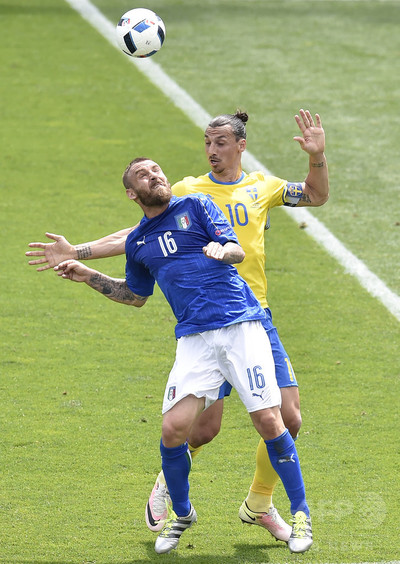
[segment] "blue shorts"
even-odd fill
[[[275,365],[276,378],[279,388],[298,386],[295,374],[289,358],[280,340],[277,330],[272,322],[272,315],[270,310],[268,307],[265,311],[266,315],[265,319],[261,322],[269,338]],[[232,387],[227,381],[220,388],[218,399],[222,399],[222,398],[230,395]]]

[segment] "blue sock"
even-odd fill
[[[189,499],[189,484],[188,477],[191,467],[191,458],[187,442],[179,446],[170,448],[164,446],[160,440],[160,449],[162,460],[162,468],[175,513],[179,516],[185,516],[189,514],[191,505]]]
[[[298,511],[303,511],[309,518],[310,514],[305,495],[305,489],[296,448],[292,437],[286,428],[283,434],[274,439],[265,441],[271,463],[278,474],[285,488],[291,504],[291,512],[293,515]]]

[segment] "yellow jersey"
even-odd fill
[[[180,196],[196,193],[202,193],[209,197],[222,211],[232,226],[246,255],[242,263],[235,265],[240,275],[245,279],[264,308],[268,307],[267,298],[267,280],[265,270],[265,261],[264,234],[269,219],[268,215],[269,209],[286,204],[294,206],[298,199],[291,201],[290,192],[287,196],[287,181],[273,176],[267,176],[262,172],[258,171],[247,174],[243,172],[237,181],[228,183],[218,182],[211,173],[197,177],[186,177],[172,186],[173,195]]]

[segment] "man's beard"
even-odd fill
[[[139,196],[140,201],[144,206],[149,207],[159,207],[169,203],[172,196],[171,189],[165,190],[163,185],[162,190],[157,189],[149,194],[143,196]]]

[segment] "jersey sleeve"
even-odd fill
[[[250,174],[249,178],[256,178],[259,183],[262,206],[266,214],[272,208],[281,206],[285,204],[285,197],[287,185],[287,181],[279,177],[267,175],[263,172],[259,171]]]
[[[282,205],[292,207],[297,206],[303,195],[303,186],[302,182],[290,182],[279,177],[269,176],[265,177],[261,172],[260,174],[265,183],[266,191],[270,196],[269,203],[269,208]]]
[[[154,290],[155,280],[148,270],[145,266],[137,262],[130,261],[128,260],[125,267],[126,275],[126,281],[129,288],[132,292],[140,296],[146,297],[152,295]]]
[[[210,240],[218,242],[222,245],[226,244],[228,242],[233,242],[239,244],[238,239],[232,227],[225,217],[221,210],[207,197],[203,193],[196,198],[199,206],[199,213],[204,215],[204,226],[210,238]]]

